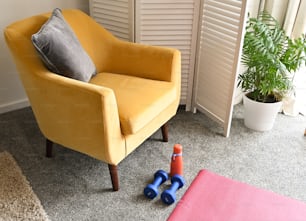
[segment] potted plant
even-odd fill
[[[305,63],[306,41],[305,35],[302,35],[300,38],[293,40],[288,37],[277,21],[267,12],[261,12],[257,18],[249,18],[246,25],[241,62],[247,69],[238,76],[238,84],[245,93],[243,99],[245,110],[245,125],[250,128],[255,130],[262,131],[270,130],[273,126],[275,118],[280,109],[282,99],[293,87],[293,83],[294,73],[299,67]],[[263,115],[261,120],[259,115]]]

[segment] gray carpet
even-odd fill
[[[177,114],[170,122],[168,143],[160,142],[161,134],[159,130],[119,165],[120,181],[121,189],[117,192],[112,192],[108,168],[106,164],[81,154],[56,145],[54,149],[54,157],[50,159],[45,158],[45,141],[38,128],[30,108],[23,109],[0,115],[0,152],[5,150],[13,155],[27,178],[51,220],[155,220],[165,220],[176,205],[167,206],[163,204],[159,198],[150,201],[143,196],[143,189],[151,180],[155,171],[159,169],[169,170],[169,164],[173,145],[180,142],[183,146],[184,174],[187,184],[176,193],[179,200],[199,170],[205,168],[222,175],[299,200],[306,202],[306,139],[303,135],[306,124],[305,116],[290,117],[279,114],[273,130],[265,133],[252,131],[244,127],[241,105],[236,105],[234,112],[230,138],[223,137],[221,128],[202,114],[193,114],[182,109]],[[165,189],[169,184],[169,182],[160,189]]]

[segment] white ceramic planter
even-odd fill
[[[250,99],[247,96],[243,95],[244,111],[244,120],[245,126],[251,129],[258,131],[267,131],[272,129],[275,121],[275,119],[282,105],[282,102],[271,103],[267,103],[257,102]]]

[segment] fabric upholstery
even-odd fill
[[[176,95],[175,86],[171,82],[163,81],[157,81],[138,77],[122,75],[123,74],[100,73],[89,82],[91,83],[110,88],[113,90],[117,99],[117,103],[118,107],[122,133],[126,135],[135,133],[140,130],[162,112],[169,106],[169,101],[175,100]],[[131,101],[137,101],[132,104],[131,106]],[[151,108],[145,108],[149,106]]]
[[[91,59],[86,52],[82,47],[74,33],[66,22],[62,15],[61,10],[57,8],[53,12],[51,16],[38,32],[32,35],[32,40],[35,47],[41,56],[42,60],[51,71],[58,74],[87,82],[89,81],[92,76],[96,73],[95,66]]]
[[[88,155],[112,165],[118,165],[123,159],[170,119],[175,115],[180,100],[181,60],[179,51],[175,49],[137,44],[122,41],[116,38],[87,15],[79,10],[63,10],[62,13],[65,19],[75,34],[83,48],[90,57],[94,64],[98,73],[89,82],[85,82],[65,77],[51,72],[45,67],[31,41],[31,36],[39,31],[40,27],[50,18],[50,13],[34,16],[12,24],[5,29],[5,39],[11,51],[40,129],[46,138],[61,145]]]

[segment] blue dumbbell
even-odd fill
[[[183,177],[179,175],[174,175],[171,180],[172,185],[171,185],[169,189],[166,190],[162,193],[161,198],[163,202],[169,205],[175,202],[176,200],[176,191],[185,185],[185,181]]]
[[[158,187],[163,183],[168,180],[168,175],[165,171],[161,170],[158,170],[154,175],[154,180],[152,184],[148,184],[144,189],[144,195],[149,198],[151,199],[155,198],[158,194]]]

